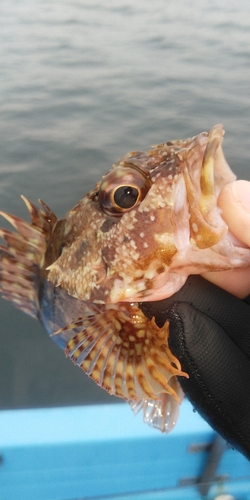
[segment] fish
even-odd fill
[[[182,287],[190,274],[200,274],[206,271],[221,271],[250,266],[250,250],[235,243],[217,205],[217,198],[224,186],[236,179],[224,156],[222,148],[224,129],[220,123],[209,131],[185,140],[172,140],[153,146],[148,151],[133,151],[122,156],[92,189],[61,220],[41,199],[39,208],[22,195],[32,221],[27,222],[10,213],[0,212],[15,230],[0,229],[0,236],[4,242],[0,247],[0,289],[2,297],[12,302],[14,306],[40,321],[50,336],[65,352],[67,356],[100,386],[111,394],[122,398],[130,404],[135,413],[142,411],[144,422],[164,432],[169,432],[177,422],[180,404],[184,396],[178,378],[189,376],[168,347],[169,321],[159,325],[155,316],[148,317],[141,305],[170,297]]]

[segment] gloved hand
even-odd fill
[[[189,379],[178,378],[184,392],[195,408],[215,430],[219,432],[233,447],[237,449],[250,459],[250,296],[244,300],[239,299],[210,283],[199,276],[190,276],[183,288],[170,298],[161,301],[141,304],[142,308],[147,315],[156,317],[157,323],[162,326],[167,318],[170,322],[170,332],[169,345],[173,353],[181,362],[182,370],[189,374]]]

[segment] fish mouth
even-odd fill
[[[178,291],[184,284],[188,276],[179,273],[166,271],[148,283],[144,280],[133,282],[129,285],[124,286],[124,283],[116,279],[114,285],[110,292],[109,303],[127,302],[132,302],[157,301],[169,297]]]
[[[226,161],[222,149],[222,142],[224,134],[223,126],[219,124],[214,126],[208,134],[208,140],[201,165],[199,181],[197,184],[192,177],[192,171],[186,164],[183,171],[187,195],[187,201],[189,208],[190,219],[189,223],[190,231],[190,240],[192,244],[200,249],[210,248],[220,241],[227,232],[229,228],[222,218],[219,210],[217,206],[217,199],[223,180],[223,185],[236,179],[236,177],[231,170]]]

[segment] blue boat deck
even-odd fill
[[[134,417],[128,405],[123,404],[8,411],[0,411],[1,453],[2,457],[0,487],[0,500],[59,500],[92,499],[168,500],[183,499],[188,500],[213,499],[222,494],[227,494],[238,500],[250,500],[250,464],[240,453],[227,447],[225,443],[211,429],[192,408],[188,402],[184,401],[181,408],[180,417],[175,428],[169,435],[165,435],[143,423],[141,415]]]

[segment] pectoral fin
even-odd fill
[[[111,394],[121,397],[128,401],[133,401],[138,409],[141,405],[144,409],[144,417],[147,422],[160,428],[171,427],[173,419],[167,412],[171,406],[171,414],[176,413],[176,409],[181,401],[179,385],[175,376],[189,376],[181,370],[180,363],[171,352],[168,346],[169,325],[167,321],[161,329],[156,324],[154,319],[149,320],[135,304],[120,303],[113,305],[104,305],[98,306],[100,313],[79,318],[74,322],[57,332],[59,335],[66,331],[71,331],[73,335],[66,348],[65,353],[73,362],[79,366],[103,388]],[[148,411],[153,406],[155,415],[147,418]],[[169,407],[169,397],[171,402]]]

